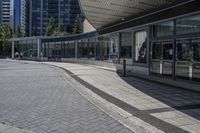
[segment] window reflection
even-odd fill
[[[88,39],[84,39],[86,40],[81,40],[83,41],[79,44],[78,48],[79,46],[79,57],[82,58],[87,58],[88,56]]]
[[[177,41],[177,60],[186,61],[190,60],[192,55],[191,51],[190,50],[191,47],[190,46],[189,40],[183,40],[181,41]]]
[[[70,41],[69,44],[69,56],[70,58],[74,58],[75,56],[75,41]]]
[[[153,52],[152,58],[155,59],[161,59],[162,55],[162,51],[161,44],[159,43],[154,43],[152,48]]]
[[[108,35],[106,35],[102,37],[102,56],[103,54],[102,58],[103,60],[107,60],[109,57],[109,39],[110,39]]]
[[[119,33],[115,33],[117,34],[111,34],[110,41],[110,58],[113,59],[117,59],[119,54]]]
[[[195,15],[197,16],[193,16],[179,19],[176,20],[176,28],[177,34],[181,34],[195,32],[200,32],[200,15]]]
[[[191,60],[191,50],[190,41],[188,40],[181,40],[177,41],[177,54],[176,69],[176,75],[177,77],[186,78],[188,79],[189,77],[189,60]]]
[[[88,47],[89,53],[89,57],[87,58],[94,58],[94,54],[95,42],[96,42],[94,37],[93,39],[89,39],[89,49]]]
[[[146,63],[147,61],[147,35],[146,31],[139,31],[141,32],[136,32],[135,35],[135,62],[142,63]]]
[[[166,60],[172,60],[173,58],[173,46],[171,42],[167,42],[163,43],[163,59]]]
[[[174,29],[174,25],[173,21],[168,21],[170,22],[165,22],[157,24],[153,26],[154,37],[160,37],[164,36],[173,35]]]
[[[200,62],[200,40],[198,39],[199,40],[194,40],[192,41],[193,47],[193,60],[199,62]]]
[[[124,32],[122,33],[121,44],[121,51],[120,49],[121,55],[120,53],[121,57],[129,58],[132,58],[132,40],[133,36],[132,38],[132,32]]]

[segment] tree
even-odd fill
[[[66,32],[64,24],[62,23],[60,24],[59,22],[58,27],[57,25],[54,31],[53,36],[65,36],[70,34]]]
[[[46,34],[48,36],[52,36],[54,33],[56,29],[55,19],[52,17],[50,17],[49,22],[47,27]]]
[[[62,33],[62,32],[66,32],[66,29],[63,23],[59,23],[58,26],[58,31]]]
[[[73,34],[78,34],[82,33],[82,27],[80,15],[77,15],[74,25],[73,32]]]
[[[14,37],[15,37],[19,38],[23,36],[23,34],[21,30],[20,26],[17,26],[17,29],[14,35]]]
[[[3,48],[3,52],[5,53],[8,53],[9,47],[9,39],[10,39],[12,35],[12,31],[10,25],[9,24],[5,24],[1,26],[1,38],[2,42],[3,46],[2,44]]]

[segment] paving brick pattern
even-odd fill
[[[8,62],[0,61],[0,122],[8,125],[13,126],[38,133],[131,133],[131,131],[109,116],[100,110],[95,106],[89,102],[82,96],[78,93],[69,85],[65,81],[59,72],[55,69],[51,67],[40,64],[33,64],[12,62]]]
[[[180,133],[186,132],[199,133],[200,121],[200,93],[192,91],[186,90],[150,82],[143,80],[131,77],[120,77],[118,74],[91,66],[77,64],[67,63],[61,63],[49,62],[45,64],[48,64],[58,66],[63,68],[73,74],[71,75],[84,84],[89,84],[103,92],[126,103],[131,106],[128,106],[122,103],[116,103],[116,100],[113,101],[108,99],[116,105],[131,113],[144,121],[156,127],[165,132],[169,133],[173,132]]]

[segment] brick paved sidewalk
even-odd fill
[[[35,133],[33,132],[24,130],[17,128],[9,126],[2,124],[0,124],[0,133]]]
[[[185,132],[200,133],[200,94],[195,92],[188,91],[153,83],[130,77],[124,78],[121,77],[114,72],[108,71],[95,67],[83,65],[66,63],[61,63],[49,62],[44,64],[57,66],[66,69],[66,72],[82,84],[102,97],[108,101],[116,105],[135,116],[141,120],[165,132],[170,132],[183,133]]]
[[[0,133],[27,133],[23,130],[28,130],[32,131],[36,133],[132,133],[132,131],[121,123],[110,116],[98,108],[79,93],[76,90],[66,79],[66,73],[62,70],[58,68],[41,64],[37,62],[17,61],[0,60]]]

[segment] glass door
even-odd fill
[[[193,41],[192,39],[193,53],[193,65],[192,76],[193,80],[200,81],[200,39],[194,39]]]
[[[177,47],[176,64],[176,76],[180,78],[189,79],[197,81],[200,81],[200,39],[185,39],[183,40],[177,40],[176,47]]]
[[[173,45],[172,41],[162,41],[158,42],[154,42],[152,45],[152,57],[151,61],[152,63],[151,68],[151,72],[154,74],[166,76],[172,76],[173,70],[172,72],[173,64]]]
[[[190,40],[178,40],[176,43],[176,48],[177,52],[175,53],[177,53],[176,58],[176,77],[188,79],[191,78],[191,64],[192,54]]]

